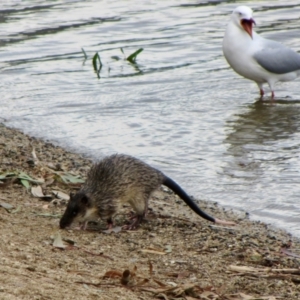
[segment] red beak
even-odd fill
[[[243,19],[241,20],[241,24],[245,31],[249,34],[251,38],[253,38],[252,35],[252,28],[254,23],[256,25],[255,21],[251,18],[252,19]]]

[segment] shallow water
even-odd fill
[[[7,125],[19,128],[32,135],[43,138],[96,159],[115,152],[131,154],[140,158],[162,170],[196,197],[218,202],[229,207],[249,212],[252,217],[286,229],[300,237],[300,205],[298,200],[300,175],[299,149],[300,143],[300,85],[298,80],[276,86],[276,104],[258,102],[258,92],[255,84],[238,76],[228,67],[222,54],[221,45],[223,34],[231,12],[238,4],[230,1],[98,1],[36,1],[2,1],[0,8],[0,117]],[[255,10],[256,30],[265,37],[280,41],[296,50],[300,50],[300,6],[299,1],[279,1],[239,1]],[[144,48],[135,66],[124,60],[121,47],[127,56],[140,48]],[[93,69],[91,59],[97,51],[103,64],[99,80]],[[89,56],[85,61],[81,47]]]

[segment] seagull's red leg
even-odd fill
[[[274,100],[275,94],[273,90],[272,89],[271,95],[271,99]]]
[[[264,91],[261,87],[260,89],[260,100],[263,100],[264,92]]]
[[[260,89],[260,96],[263,97],[264,95],[264,90],[262,89]]]

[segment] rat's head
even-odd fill
[[[89,196],[85,193],[81,191],[77,192],[79,193],[74,194],[70,193],[70,199],[66,209],[60,221],[60,228],[65,228],[69,226],[74,222],[80,222],[80,223],[94,219],[93,216],[95,210],[93,207],[92,202]]]

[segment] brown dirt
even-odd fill
[[[1,232],[0,255],[0,299],[190,299],[216,299],[220,300],[257,299],[300,299],[300,278],[299,257],[296,251],[300,249],[298,242],[286,232],[274,229],[263,223],[250,221],[243,215],[224,210],[215,204],[200,201],[199,204],[204,210],[218,218],[237,221],[238,225],[233,228],[226,228],[212,225],[198,217],[173,194],[165,190],[158,191],[150,201],[151,213],[138,230],[108,234],[102,232],[104,223],[100,223],[100,231],[92,227],[88,231],[70,230],[58,230],[59,219],[65,208],[65,202],[52,198],[45,201],[33,196],[21,183],[19,179],[11,179],[0,182],[0,203],[12,204],[13,209],[0,207],[0,224]],[[91,161],[46,142],[29,137],[16,130],[7,128],[0,124],[0,148],[1,158],[0,173],[22,171],[35,178],[46,178],[46,184],[41,185],[45,194],[50,194],[52,190],[59,190],[68,193],[77,187],[59,182],[56,172],[63,171],[84,176],[91,165]],[[74,245],[64,241],[66,248],[62,249],[53,246],[53,238],[59,232],[62,238],[74,241]],[[125,208],[123,213],[116,218],[117,225],[124,224],[129,208]],[[40,164],[34,160],[32,154],[33,146]]]

